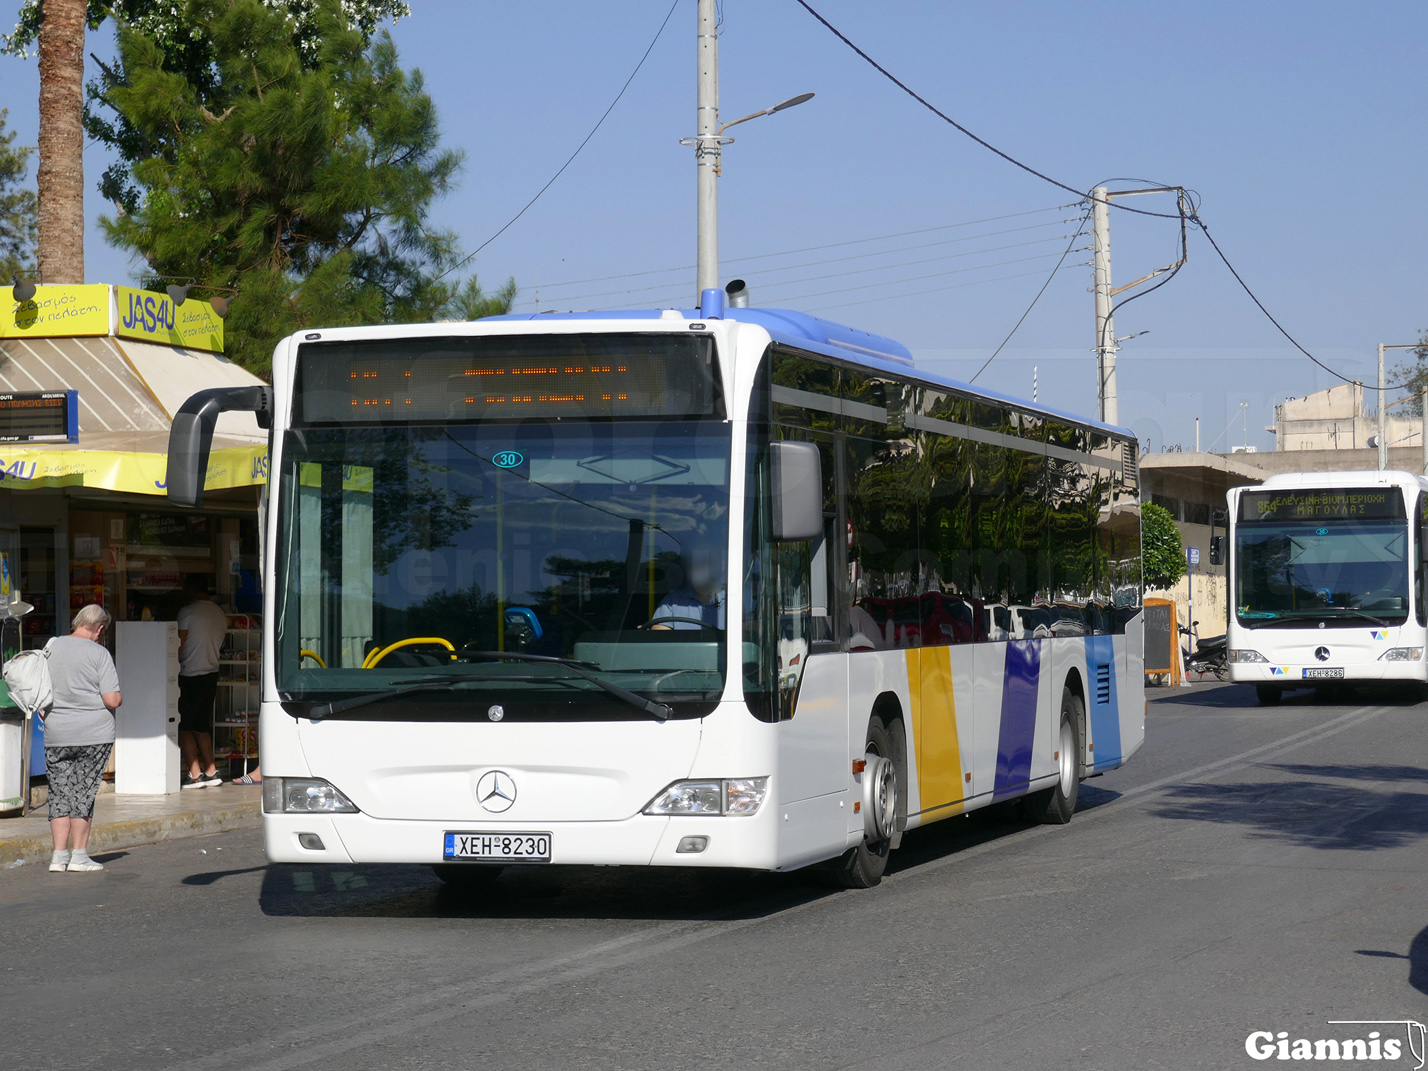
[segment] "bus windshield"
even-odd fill
[[[1399,625],[1406,620],[1409,604],[1408,532],[1405,520],[1357,520],[1337,519],[1239,524],[1236,535],[1236,610],[1240,624],[1250,627],[1311,619],[1360,625],[1367,621]]]
[[[276,681],[285,699],[319,701],[403,689],[389,701],[366,703],[346,716],[369,718],[493,717],[521,719],[648,717],[589,677],[668,706],[675,718],[706,714],[724,690],[730,431],[723,419],[539,419],[511,422],[305,427],[287,431],[283,447],[277,568]],[[445,674],[452,677],[450,689],[410,687]]]

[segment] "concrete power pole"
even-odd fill
[[[1378,398],[1377,421],[1377,470],[1382,471],[1387,468],[1386,408],[1385,346],[1380,343],[1377,348],[1377,376]]]
[[[1092,190],[1092,222],[1097,372],[1099,417],[1104,423],[1118,424],[1118,402],[1115,369],[1116,349],[1113,321],[1111,270],[1109,242],[1109,195],[1106,187],[1098,186]]]
[[[697,121],[695,142],[697,173],[697,255],[695,306],[699,305],[703,290],[719,287],[717,178],[721,152],[718,115],[718,41],[716,0],[698,0],[697,9],[698,30],[697,45]]]

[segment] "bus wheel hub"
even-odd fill
[[[865,820],[865,834],[868,841],[875,843],[889,839],[895,831],[897,800],[897,790],[894,764],[888,759],[869,752],[865,757],[866,765],[863,774],[863,812]]]

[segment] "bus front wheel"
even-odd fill
[[[1281,702],[1283,695],[1282,689],[1269,685],[1256,685],[1256,693],[1259,704],[1263,706],[1275,706]]]
[[[900,786],[895,752],[891,735],[886,725],[876,717],[869,721],[865,745],[864,788],[862,810],[865,820],[864,839],[857,847],[849,850],[835,862],[832,872],[835,884],[847,888],[870,888],[879,884],[887,865],[898,815]]]
[[[1057,751],[1058,779],[1054,787],[1029,794],[1025,797],[1024,814],[1032,821],[1048,824],[1068,824],[1074,813],[1079,793],[1081,754],[1080,727],[1084,717],[1084,707],[1079,697],[1068,688],[1063,693]]]

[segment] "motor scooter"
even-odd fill
[[[1212,674],[1219,680],[1226,682],[1229,678],[1227,660],[1227,637],[1223,634],[1218,636],[1197,639],[1193,656],[1187,644],[1182,650],[1187,673],[1194,673],[1199,675],[1201,679]],[[1198,626],[1198,622],[1192,622],[1190,627],[1181,626],[1178,631],[1188,639],[1193,635],[1192,630]]]

